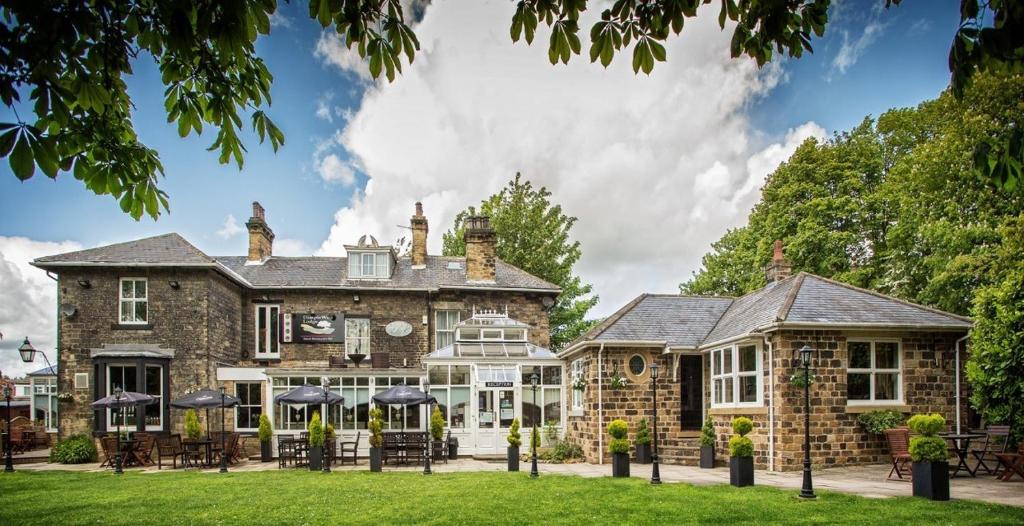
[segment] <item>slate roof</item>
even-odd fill
[[[522,289],[544,292],[559,292],[559,287],[500,260],[496,261],[495,280],[492,284],[466,281],[465,257],[429,256],[425,268],[413,269],[409,257],[398,258],[394,274],[387,280],[347,279],[348,266],[346,257],[273,257],[258,265],[246,265],[247,256],[208,256],[176,233],[172,233],[113,245],[39,258],[32,265],[46,269],[74,266],[177,266],[208,267],[219,271],[243,285],[253,288],[342,288],[365,289],[410,289],[433,290],[444,288]]]
[[[57,370],[56,366],[49,366],[29,373],[25,376],[57,376]]]
[[[616,341],[663,343],[671,347],[697,348],[709,346],[776,326],[781,327],[818,326],[919,329],[966,331],[973,325],[969,318],[948,313],[807,273],[800,273],[738,298],[643,294],[566,347],[571,350],[585,344]]]

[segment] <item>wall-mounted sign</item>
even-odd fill
[[[388,323],[385,328],[387,334],[393,337],[405,337],[412,333],[412,326],[407,322],[399,320]]]
[[[485,383],[485,387],[513,387],[513,382],[509,381],[489,381]]]
[[[291,317],[291,325],[292,341],[299,343],[344,343],[344,314],[314,314],[293,313]]]

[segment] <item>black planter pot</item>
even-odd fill
[[[369,449],[370,467],[370,472],[382,472],[382,466],[381,449],[377,447],[372,447]]]
[[[519,472],[520,456],[520,451],[518,446],[509,446],[507,449],[507,464],[509,472]]]
[[[323,446],[309,446],[309,467],[310,471],[318,471],[322,470],[323,450]]]
[[[630,466],[628,453],[612,453],[612,465],[613,477],[630,477]]]
[[[709,469],[714,468],[715,454],[715,450],[714,446],[701,446],[700,451],[700,468]]]
[[[912,462],[912,490],[914,496],[926,498],[937,501],[946,501],[950,500],[949,467],[948,462]]]
[[[433,449],[431,455],[431,461],[443,461],[445,455],[444,448],[444,444],[445,444],[443,440],[433,440]]]
[[[737,487],[754,486],[754,472],[753,457],[730,457],[730,484]]]
[[[454,437],[448,438],[448,451],[449,459],[453,460],[457,459],[458,455],[458,439]]]
[[[272,443],[269,441],[265,442],[261,442],[260,444],[261,462],[270,462],[273,460],[272,447]]]
[[[652,462],[651,451],[651,444],[635,444],[635,459],[638,464],[649,464]]]

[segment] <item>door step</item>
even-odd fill
[[[472,456],[473,460],[488,462],[504,462],[507,460],[507,456],[504,454],[476,454]]]

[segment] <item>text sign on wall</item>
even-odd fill
[[[322,314],[310,313],[306,314],[296,313],[292,315],[292,341],[298,343],[344,343],[344,315],[338,313]]]
[[[513,382],[509,381],[489,381],[485,383],[485,387],[513,387]]]

